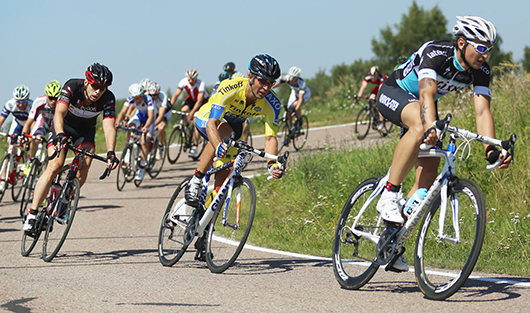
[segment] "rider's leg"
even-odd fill
[[[410,198],[414,194],[417,189],[422,188],[429,188],[432,184],[436,178],[438,173],[437,171],[440,160],[439,158],[418,158],[416,164],[416,175],[415,182],[413,188],[409,192],[407,196]]]

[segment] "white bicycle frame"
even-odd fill
[[[445,217],[448,203],[447,192],[450,177],[456,175],[456,147],[453,145],[445,149],[433,147],[428,150],[420,150],[418,158],[424,158],[428,157],[441,158],[445,160],[443,168],[429,189],[427,194],[396,236],[396,252],[400,249],[416,225],[430,207],[432,202],[440,195],[440,216]],[[378,181],[376,188],[370,195],[368,199],[362,206],[354,220],[353,224],[350,229],[353,234],[368,239],[377,245],[380,237],[376,231],[363,231],[356,229],[359,220],[369,206],[383,190],[387,183],[390,171],[390,168],[388,173]],[[439,221],[437,238],[442,241],[447,241],[455,244],[460,243],[459,214],[459,204],[458,199],[456,196],[451,203],[452,218],[455,237],[450,237],[444,233],[445,218],[441,218]],[[451,133],[456,134],[455,139],[465,139],[469,141],[476,140],[490,145],[501,146],[501,140],[496,139],[480,135],[464,129],[448,126],[447,131]],[[486,166],[488,170],[494,169],[500,165],[500,161]],[[381,229],[382,217],[379,215],[375,229]],[[503,149],[502,154],[506,157],[507,151]],[[361,194],[364,190],[358,190]]]

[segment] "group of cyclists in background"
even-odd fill
[[[25,140],[24,134],[40,137],[48,136],[47,147],[48,156],[59,150],[59,156],[50,161],[38,180],[30,209],[24,219],[23,231],[32,234],[37,213],[50,188],[52,181],[62,168],[66,157],[65,142],[84,138],[78,145],[90,152],[95,152],[96,119],[102,114],[107,154],[107,167],[114,170],[120,162],[115,153],[117,127],[121,125],[142,130],[140,169],[133,179],[141,181],[144,176],[148,152],[151,148],[149,139],[156,135],[159,139],[158,158],[162,158],[166,148],[166,130],[179,97],[185,90],[187,94],[179,110],[187,114],[182,116],[185,125],[193,123],[193,143],[188,155],[197,156],[200,136],[208,141],[185,193],[186,203],[191,206],[197,205],[202,179],[216,157],[226,161],[235,154],[222,138],[235,134],[236,140],[244,137],[251,119],[256,116],[263,116],[265,123],[265,152],[276,155],[280,144],[276,138],[281,102],[273,89],[285,83],[292,89],[288,101],[289,119],[295,118],[294,125],[300,127],[303,106],[311,96],[311,88],[301,76],[301,68],[294,66],[283,76],[278,60],[267,54],[258,54],[250,59],[247,76],[237,71],[234,62],[226,63],[213,90],[209,92],[196,69],[187,70],[171,97],[162,91],[159,83],[145,79],[129,86],[129,94],[119,114],[115,113],[116,98],[109,88],[114,80],[110,68],[98,63],[91,64],[85,72],[85,78],[71,79],[61,85],[56,79],[45,86],[45,94],[31,101],[29,88],[24,85],[17,86],[13,92],[13,98],[6,103],[0,115],[0,127],[10,113],[14,117],[8,133],[8,146],[15,140]],[[419,188],[430,186],[436,175],[438,162],[436,158],[417,159],[420,142],[437,145],[438,135],[432,123],[439,119],[436,102],[442,95],[472,85],[474,89],[474,104],[477,117],[478,133],[495,138],[495,129],[490,109],[490,71],[486,59],[497,39],[496,29],[491,22],[476,16],[458,17],[453,30],[456,39],[430,41],[425,43],[388,76],[382,73],[376,65],[372,66],[362,81],[355,102],[362,98],[369,84],[374,85],[368,97],[379,110],[379,124],[376,128],[382,128],[385,118],[405,130],[396,148],[388,182],[377,207],[384,220],[396,223],[405,222],[397,204],[402,181],[412,168],[416,165],[416,182],[411,194]],[[501,168],[508,168],[511,156],[504,158],[494,146],[484,146],[487,160],[492,163],[501,158]],[[277,179],[284,175],[285,169],[278,167],[277,162],[271,161],[267,165],[270,175]],[[92,160],[86,157],[78,173],[81,186],[85,181]],[[393,265],[398,271],[407,271],[408,267],[403,258]],[[216,173],[215,185],[217,189],[229,172]],[[27,142],[30,158],[35,152],[36,144]],[[9,182],[1,179],[0,188]]]

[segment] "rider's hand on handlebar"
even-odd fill
[[[269,174],[275,179],[280,179],[285,174],[285,170],[279,167],[280,166],[276,163],[269,163],[268,168]]]
[[[439,138],[438,137],[437,132],[435,127],[430,127],[430,128],[426,130],[423,136],[423,143],[433,146],[437,144]]]
[[[504,155],[495,147],[489,146],[486,151],[486,160],[491,164],[493,164],[498,160],[502,161],[498,168],[500,169],[504,169],[508,168],[511,162],[512,158],[512,157],[508,152],[508,154],[505,158]]]
[[[112,170],[114,170],[117,166],[119,164],[119,160],[116,156],[115,152],[113,151],[108,151],[107,154],[107,168],[109,168]]]
[[[215,153],[216,153],[216,157],[221,158],[225,157],[226,154],[229,148],[229,147],[226,143],[222,142],[220,142],[217,147]]]
[[[354,98],[354,103],[357,104],[359,103],[359,98],[357,94]]]
[[[67,142],[68,137],[67,137],[65,133],[58,133],[60,134],[56,134],[54,140],[53,140],[55,147],[56,151],[63,149]]]

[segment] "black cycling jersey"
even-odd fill
[[[99,100],[93,103],[85,104],[84,87],[84,79],[70,79],[63,86],[57,103],[62,102],[68,106],[68,112],[65,118],[65,122],[77,128],[87,129],[95,127],[98,115],[103,112],[103,118],[116,118],[115,107],[116,102],[114,94],[110,90],[106,90]]]
[[[438,40],[436,41],[430,41],[422,45],[411,57],[408,61],[397,68],[394,76],[397,83],[404,90],[410,92],[419,98],[419,88],[418,81],[424,78],[431,78],[437,81],[438,92],[437,99],[446,94],[464,88],[473,84],[476,94],[490,95],[489,89],[490,77],[490,67],[485,61],[480,69],[476,69],[470,68],[466,70],[461,66],[456,57],[455,53],[461,53],[456,51],[456,40]]]

